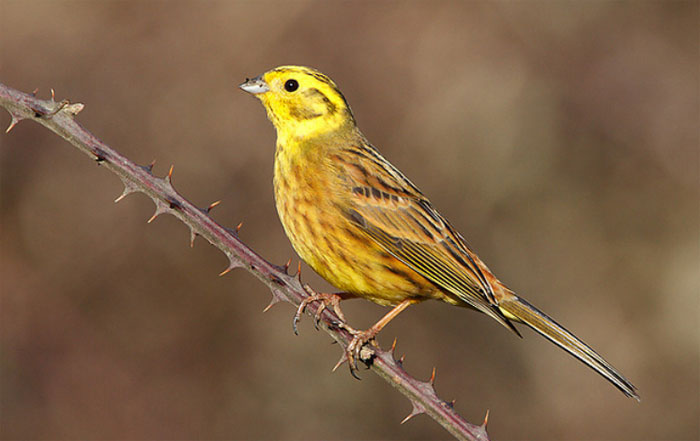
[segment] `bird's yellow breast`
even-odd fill
[[[277,211],[285,231],[293,247],[303,260],[330,283],[344,292],[352,293],[384,305],[394,305],[408,297],[422,297],[433,291],[432,284],[383,250],[345,216],[344,210],[350,202],[348,198],[351,192],[344,187],[342,177],[337,174],[330,155],[323,146],[298,144],[291,141],[285,144],[278,141],[274,169],[274,186]]]

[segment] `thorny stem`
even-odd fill
[[[0,84],[0,104],[13,116],[8,131],[23,119],[33,120],[47,127],[119,177],[125,185],[124,193],[118,198],[117,202],[130,193],[141,192],[149,196],[156,204],[156,211],[151,220],[163,213],[174,215],[190,228],[193,240],[196,235],[200,235],[228,256],[230,264],[222,274],[238,267],[245,268],[270,288],[273,294],[272,304],[281,301],[286,301],[298,306],[303,299],[308,296],[299,279],[287,273],[287,266],[277,266],[268,262],[239,240],[237,233],[240,226],[234,230],[224,228],[209,217],[208,213],[218,202],[203,209],[198,208],[181,196],[171,185],[172,168],[166,177],[160,178],[151,174],[152,166],[139,166],[118,153],[75,122],[74,116],[83,109],[83,104],[72,104],[65,100],[58,103],[53,100],[43,100]],[[488,441],[485,422],[479,426],[468,423],[456,412],[451,404],[440,399],[435,392],[433,385],[434,373],[429,381],[420,381],[412,377],[403,369],[401,360],[396,360],[392,351],[387,351],[377,347],[363,352],[363,360],[371,363],[370,369],[397,389],[411,401],[413,409],[404,422],[417,414],[426,413],[459,440]],[[328,308],[321,315],[321,327],[336,341],[345,348],[351,342],[352,334],[333,325],[340,319]],[[319,307],[318,302],[307,307],[307,313],[313,316]]]

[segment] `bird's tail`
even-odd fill
[[[626,395],[639,401],[636,387],[604,359],[591,348],[548,316],[524,300],[514,295],[512,299],[501,301],[498,306],[502,313],[509,319],[523,323],[571,354],[593,369],[609,381]]]

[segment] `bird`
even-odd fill
[[[238,86],[261,101],[277,133],[274,163],[273,187],[277,211],[285,232],[296,252],[311,268],[341,292],[337,293],[313,293],[302,302],[295,317],[295,326],[306,305],[320,301],[319,310],[331,306],[353,337],[346,349],[346,357],[352,374],[363,345],[375,343],[375,337],[386,324],[411,305],[432,299],[456,306],[471,308],[487,315],[517,335],[522,336],[514,324],[524,324],[589,366],[629,397],[639,400],[637,388],[615,368],[589,346],[501,282],[471,249],[464,238],[433,206],[429,199],[400,171],[381,155],[360,131],[348,102],[338,87],[327,75],[308,67],[288,65],[274,68]],[[358,331],[348,326],[339,306],[340,301],[357,296],[393,308],[368,330]]]

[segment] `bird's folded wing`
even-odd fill
[[[498,309],[492,288],[472,253],[468,249],[461,238],[414,185],[375,151],[357,149],[350,152],[351,158],[341,157],[342,173],[351,191],[350,203],[346,215],[373,240],[389,253],[438,286],[475,308],[492,316],[507,327],[514,329]]]

